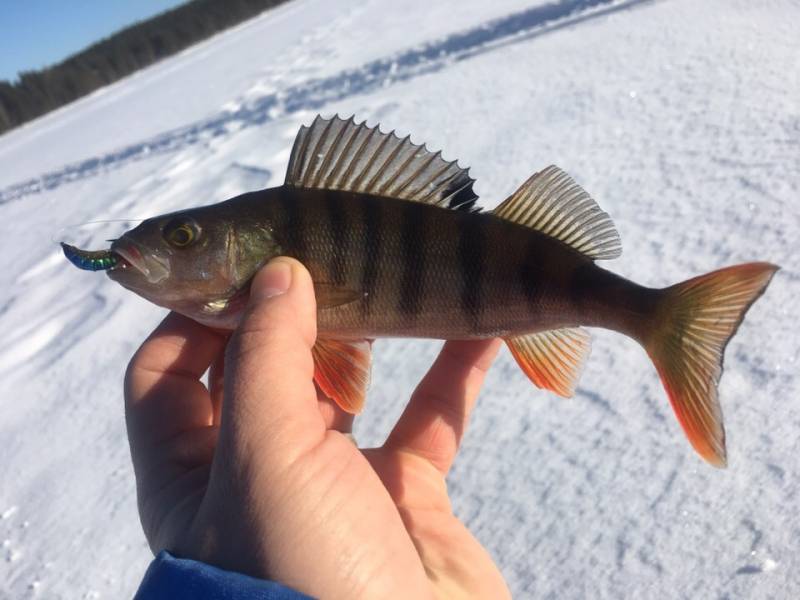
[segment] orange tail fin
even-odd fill
[[[722,269],[666,288],[657,313],[655,327],[642,341],[661,378],[677,417],[692,446],[707,461],[716,467],[724,467],[726,463],[725,435],[720,405],[717,396],[717,385],[723,369],[723,356],[726,345],[736,331],[749,307],[762,294],[778,267],[768,263],[750,263]]]

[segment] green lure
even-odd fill
[[[92,251],[84,251],[68,244],[62,242],[61,246],[66,257],[70,262],[80,269],[92,271],[101,271],[113,269],[118,263],[118,257],[108,250]]]

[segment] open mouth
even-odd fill
[[[109,252],[118,259],[118,263],[115,269],[137,268],[144,276],[149,277],[149,272],[146,262],[140,251],[134,245],[129,245],[124,247],[120,246],[115,242]]]
[[[159,257],[156,253],[149,252],[146,258],[137,244],[124,236],[114,242],[113,241],[110,252],[120,258],[120,263],[122,269],[133,268],[137,269],[147,280],[150,284],[156,284],[162,281],[168,277],[170,272],[168,259]]]

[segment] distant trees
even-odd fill
[[[37,71],[21,72],[17,82],[0,81],[0,133],[70,102],[94,90],[113,82],[233,25],[239,23],[287,0],[193,0],[176,8],[122,30],[69,57],[60,63]]]

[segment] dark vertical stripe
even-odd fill
[[[519,283],[530,308],[534,311],[538,310],[541,293],[539,281],[541,271],[537,263],[542,259],[540,252],[541,246],[535,236],[531,236],[531,239],[525,250],[525,255],[519,258]],[[509,257],[509,260],[514,260],[516,257]]]
[[[349,226],[348,222],[349,212],[341,192],[326,189],[324,193],[326,211],[331,233],[332,242],[333,244],[330,269],[330,275],[334,284],[341,285],[346,282],[346,260],[348,249],[348,232]]]
[[[479,216],[468,214],[459,217],[459,233],[458,256],[462,283],[460,299],[461,308],[471,325],[473,332],[480,330],[481,317],[484,309],[484,283],[487,240],[485,228]]]
[[[362,200],[364,228],[365,232],[363,238],[365,244],[361,258],[362,264],[361,290],[367,295],[362,303],[362,315],[366,317],[370,314],[376,294],[376,285],[379,273],[378,269],[380,262],[381,239],[383,239],[384,229],[383,211],[378,200],[365,196]]]
[[[286,230],[285,234],[286,244],[285,252],[301,261],[306,261],[307,244],[304,217],[298,196],[299,195],[288,188],[284,188],[283,192],[280,196],[281,206],[286,219]]]
[[[401,247],[403,259],[399,307],[400,312],[407,317],[412,318],[418,315],[425,290],[423,288],[426,271],[424,229],[424,215],[421,204],[409,202],[403,206],[401,233]]]

